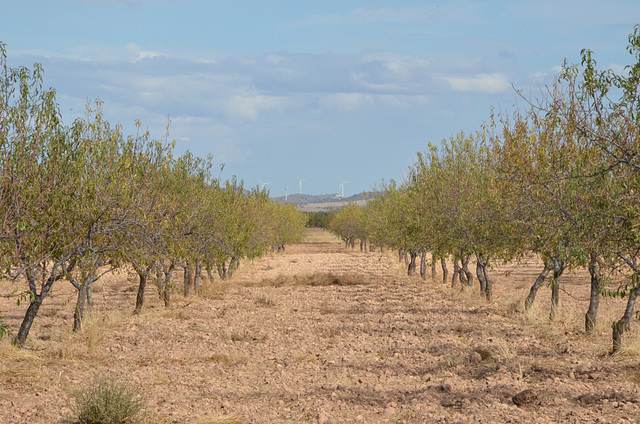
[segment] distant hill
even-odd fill
[[[304,212],[320,212],[332,210],[337,210],[351,203],[362,205],[366,204],[364,192],[350,197],[343,197],[338,194],[315,195],[297,194],[289,195],[286,202],[298,205],[298,209]],[[276,202],[285,202],[285,196],[273,197],[271,199]]]

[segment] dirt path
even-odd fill
[[[96,317],[80,335],[70,335],[73,293],[62,284],[47,302],[31,333],[30,347],[44,350],[20,352],[6,345],[0,346],[0,423],[58,423],[70,390],[100,374],[110,373],[131,383],[145,395],[154,422],[171,423],[537,423],[640,422],[638,351],[630,345],[625,356],[607,357],[610,319],[619,313],[620,302],[605,301],[597,335],[585,336],[581,330],[585,275],[577,274],[567,278],[564,312],[552,326],[546,318],[546,292],[540,293],[539,307],[526,316],[518,309],[537,271],[536,264],[512,266],[509,276],[495,270],[496,301],[488,305],[473,292],[461,293],[437,281],[406,278],[393,255],[346,250],[339,244],[303,244],[290,247],[285,253],[242,265],[231,282],[203,283],[203,296],[186,299],[175,292],[173,308],[163,309],[152,287],[147,294],[148,304],[142,316],[131,316],[135,293],[124,276],[112,276],[95,288]],[[23,311],[5,298],[0,307],[9,324],[15,326]],[[522,399],[512,397],[525,390],[532,390]],[[11,286],[5,283],[0,288],[4,294]]]

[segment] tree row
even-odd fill
[[[5,46],[0,46],[0,278],[16,280],[15,298],[29,304],[17,333],[0,324],[0,335],[9,333],[17,345],[23,345],[39,309],[55,284],[63,280],[73,285],[77,293],[73,330],[80,330],[86,305],[92,303],[91,287],[103,274],[120,269],[136,274],[139,281],[135,310],[140,313],[148,279],[154,282],[165,305],[170,306],[172,288],[171,276],[179,268],[184,269],[184,292],[187,296],[192,286],[197,293],[199,276],[204,269],[226,279],[244,258],[255,258],[300,239],[307,219],[291,205],[272,203],[266,191],[255,188],[247,191],[237,179],[224,180],[212,174],[211,158],[203,159],[189,153],[174,155],[175,141],[153,140],[137,121],[138,135],[125,136],[120,125],[112,125],[103,118],[101,101],[89,103],[84,117],[68,125],[63,124],[53,89],[44,89],[41,66],[12,68],[7,65]]]
[[[590,300],[585,316],[585,331],[592,332],[596,323],[600,296],[605,295],[624,297],[627,303],[620,319],[613,324],[613,352],[620,350],[623,333],[629,328],[640,289],[640,103],[640,25],[629,37],[628,50],[634,61],[621,72],[599,70],[592,51],[583,49],[579,65],[566,64],[552,87],[546,87],[537,98],[520,97],[521,108],[511,113],[491,114],[487,124],[472,134],[460,133],[419,153],[403,184],[387,183],[372,195],[366,207],[349,206],[336,214],[329,227],[349,244],[357,239],[368,240],[376,246],[398,249],[402,258],[406,254],[409,274],[416,272],[418,257],[422,276],[426,276],[429,259],[433,272],[438,261],[447,280],[446,258],[453,262],[453,281],[469,286],[475,280],[468,264],[475,262],[475,273],[482,295],[492,300],[491,266],[520,260],[534,254],[545,264],[525,300],[525,308],[530,308],[542,283],[549,278],[552,293],[550,319],[557,314],[563,272],[572,268],[587,268],[590,273]]]

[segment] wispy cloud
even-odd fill
[[[481,74],[468,77],[443,77],[444,80],[448,81],[454,91],[497,94],[511,90],[511,85],[506,75],[502,74]]]

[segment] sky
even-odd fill
[[[401,181],[419,152],[461,132],[478,132],[493,111],[505,113],[524,106],[515,89],[535,96],[552,83],[565,59],[572,63],[579,62],[582,48],[594,50],[599,67],[621,70],[633,60],[625,49],[634,25],[640,23],[640,2],[636,0],[441,0],[400,0],[388,1],[322,0],[0,0],[0,42],[5,43],[10,66],[43,65],[45,85],[55,88],[65,124],[83,115],[87,102],[101,99],[106,120],[121,124],[127,134],[135,134],[135,121],[139,119],[154,139],[164,139],[169,120],[169,139],[176,139],[176,153],[190,151],[201,158],[211,154],[216,168],[224,163],[221,178],[238,177],[249,187],[265,185],[273,197],[300,192],[306,194],[354,194],[368,191],[391,179]]]

